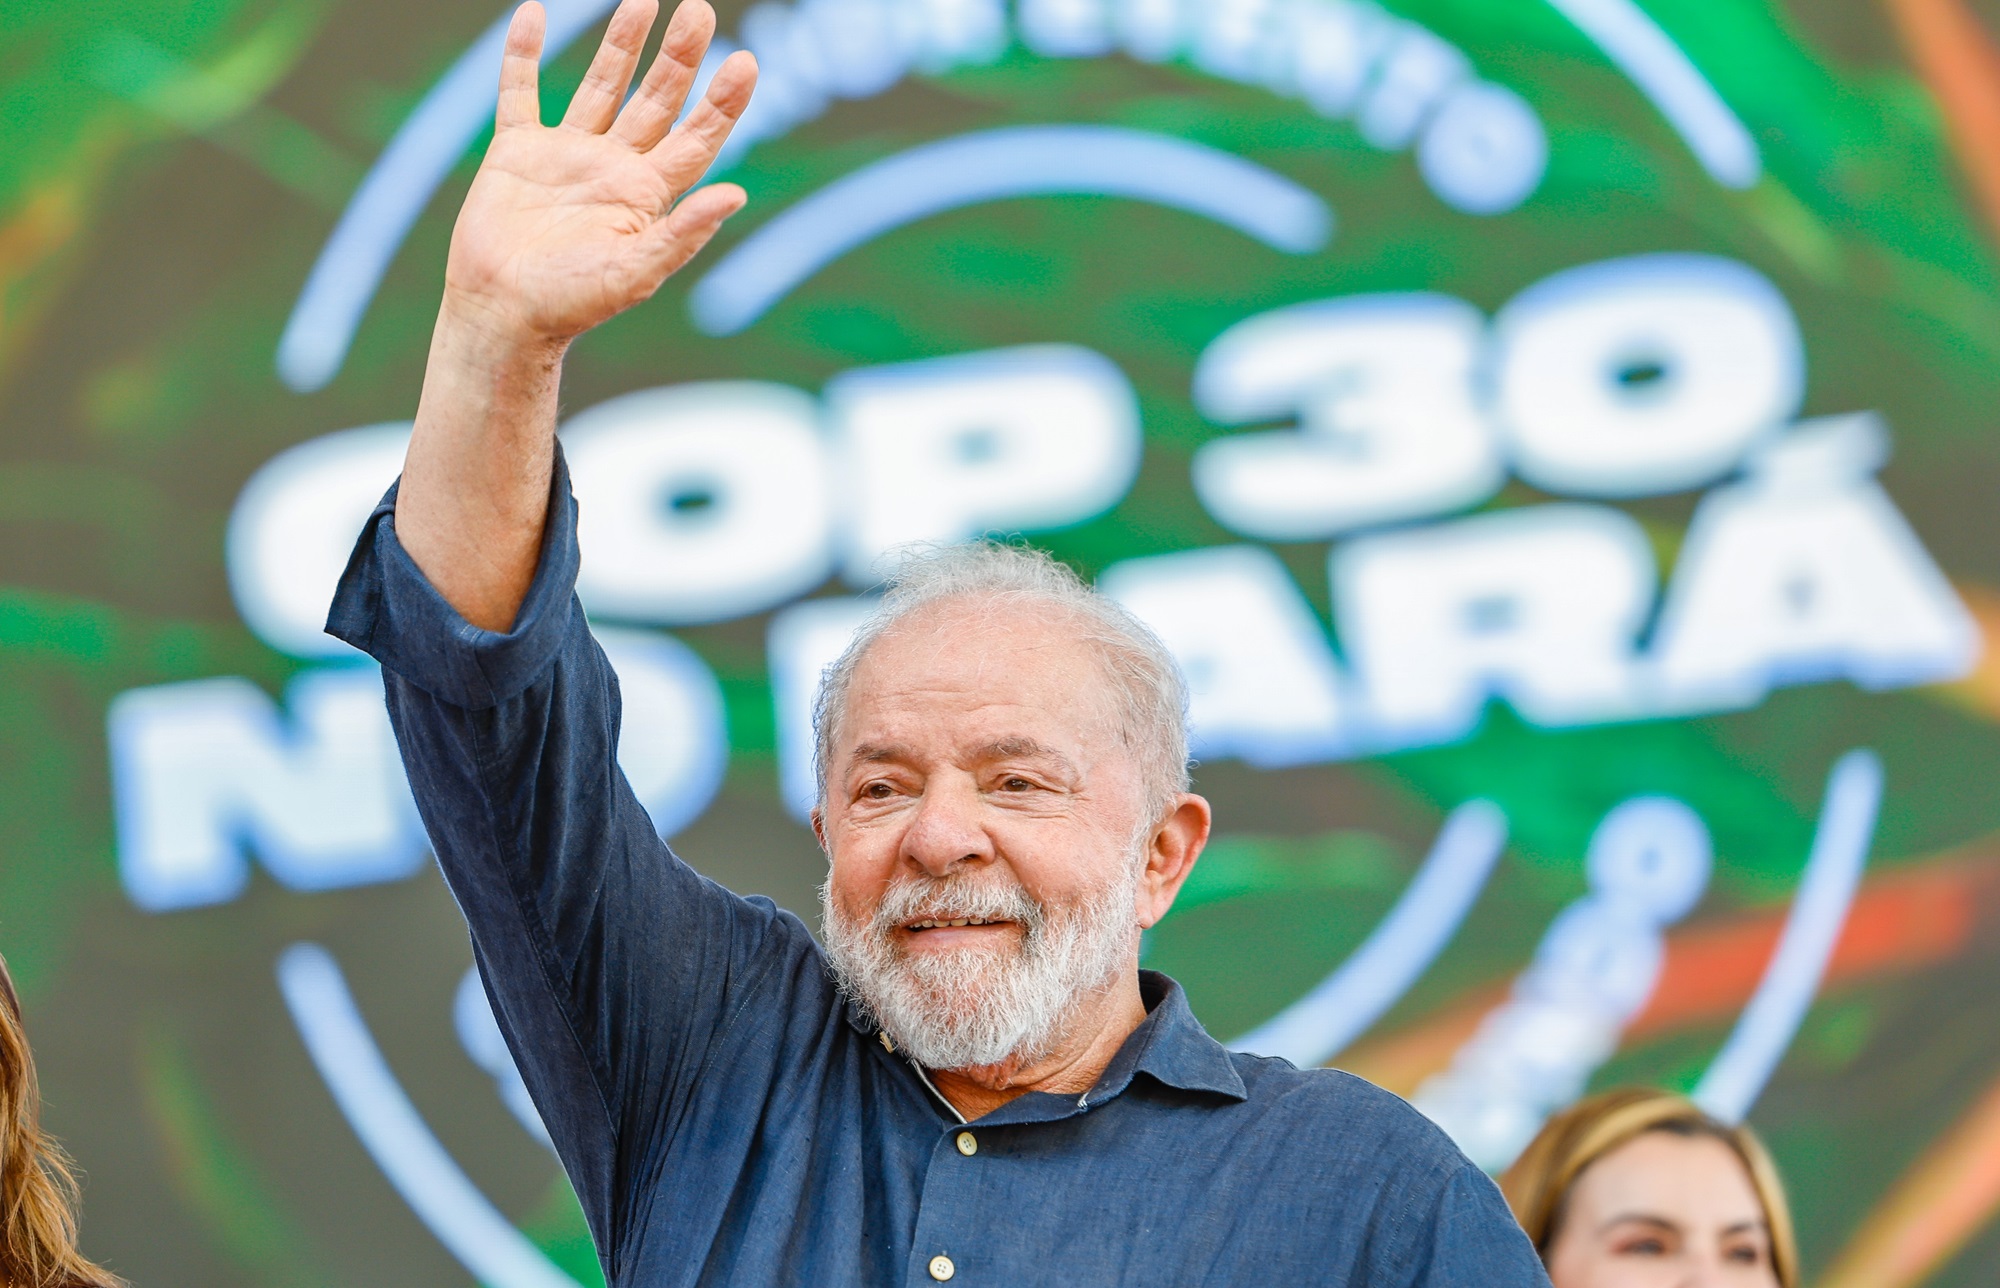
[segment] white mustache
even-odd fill
[[[919,876],[907,879],[889,888],[870,919],[870,933],[882,937],[912,922],[930,920],[981,919],[991,921],[1013,921],[1023,926],[1031,940],[1040,936],[1048,920],[1044,907],[1017,884],[996,885],[968,878]]]

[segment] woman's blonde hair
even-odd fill
[[[40,1099],[34,1066],[22,1023],[19,1003],[4,962],[0,959],[0,1283],[10,1288],[123,1288],[121,1280],[83,1258],[76,1246],[78,1185],[72,1163],[57,1142],[40,1128]]]
[[[1651,1132],[1716,1139],[1730,1147],[1742,1163],[1763,1208],[1775,1273],[1781,1288],[1798,1288],[1798,1263],[1795,1234],[1779,1172],[1759,1139],[1747,1125],[1732,1126],[1715,1119],[1681,1095],[1643,1088],[1623,1088],[1588,1097],[1550,1119],[1498,1182],[1513,1212],[1545,1261],[1560,1229],[1569,1191],[1587,1167],[1636,1137]]]

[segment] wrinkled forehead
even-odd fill
[[[1103,646],[1092,637],[1088,621],[1074,611],[1045,601],[967,596],[946,599],[914,609],[872,642],[856,664],[839,730],[845,738],[881,720],[981,711],[1010,712],[1023,719],[1040,719],[1086,743],[1117,734],[1120,708]]]

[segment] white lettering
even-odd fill
[[[1112,34],[1102,0],[1020,0],[1017,19],[1023,42],[1034,52],[1044,57],[1061,58],[1097,57],[1109,53],[1113,47]]]
[[[1472,401],[1473,373],[1484,334],[1484,319],[1471,305],[1442,295],[1404,294],[1317,301],[1264,313],[1231,327],[1206,349],[1195,371],[1195,398],[1204,413],[1218,421],[1239,423],[1297,413],[1302,431],[1244,434],[1215,440],[1196,451],[1192,469],[1195,490],[1216,520],[1237,533],[1272,540],[1310,540],[1373,523],[1456,509],[1496,492],[1504,477],[1494,438]]]
[[[1131,56],[1149,62],[1164,62],[1180,53],[1185,40],[1183,0],[1113,0],[1113,23],[1120,46]]]
[[[895,85],[907,71],[919,37],[913,20],[921,16],[895,0],[802,0],[795,13],[806,30],[801,36],[817,47],[819,79],[828,91],[842,98],[872,97]]]
[[[751,382],[718,382],[644,391],[613,399],[577,415],[565,428],[563,439],[579,504],[578,536],[584,557],[577,590],[591,613],[666,624],[723,620],[770,607],[817,585],[832,572],[832,512],[828,486],[829,464],[813,398],[784,386]]]
[[[1386,745],[1417,745],[1455,739],[1473,730],[1489,695],[1505,696],[1528,720],[1547,726],[1597,722],[1636,714],[1631,647],[1654,599],[1655,575],[1652,554],[1636,521],[1618,511],[1590,506],[1555,504],[1479,515],[1432,528],[1358,538],[1335,549],[1330,559],[1336,616],[1350,665],[1365,692],[1375,730]]]
[[[354,657],[354,650],[323,632],[335,588],[368,516],[401,470],[410,430],[408,422],[373,426],[326,435],[282,452],[263,465],[245,485],[232,510],[226,539],[229,580],[240,615],[258,636],[279,651],[302,658]]]
[[[1282,20],[1290,66],[1287,89],[1298,94],[1319,114],[1336,119],[1346,117],[1354,108],[1374,66],[1399,28],[1398,22],[1371,4],[1324,4],[1313,0],[1294,0],[1285,8]]]
[[[851,508],[843,571],[852,584],[868,585],[883,576],[891,550],[912,542],[954,542],[991,532],[1057,528],[1087,519],[1119,501],[1136,476],[1142,444],[1136,399],[1123,374],[1104,357],[1079,347],[1048,345],[957,356],[846,373],[826,387],[828,413],[844,455],[844,493]]]
[[[1000,57],[1010,40],[1003,0],[906,0],[914,12],[917,41],[916,62],[921,69],[934,75],[964,64],[983,64]]]
[[[1273,0],[1208,0],[1195,6],[1192,54],[1195,65],[1215,75],[1245,83],[1259,83],[1269,78],[1269,39],[1275,15]]]
[[[748,9],[739,25],[743,43],[758,58],[758,89],[738,128],[750,130],[755,138],[775,137],[827,110],[829,77],[823,52],[812,44],[812,30],[793,8],[767,0]]]
[[[1342,749],[1344,700],[1334,656],[1314,613],[1277,557],[1260,547],[1236,546],[1133,559],[1113,565],[1101,576],[1099,586],[1156,631],[1179,663],[1190,689],[1190,730],[1194,753],[1205,758],[1237,757],[1263,768],[1333,759]]]
[[[1478,215],[1500,214],[1516,208],[1535,191],[1546,169],[1548,143],[1541,120],[1521,97],[1510,89],[1484,81],[1462,81],[1447,91],[1419,137],[1417,155],[1420,174],[1442,201],[1463,212]]]
[[[423,861],[426,843],[405,783],[374,667],[356,666],[309,671],[294,681],[288,693],[289,723],[269,696],[245,679],[228,677],[130,690],[113,699],[107,719],[118,827],[120,875],[133,902],[150,912],[229,901],[248,880],[247,844],[280,883],[310,892],[413,876]]]
[[[743,44],[760,58],[760,88],[719,159],[732,166],[755,141],[777,137],[823,114],[833,101],[879,95],[915,68],[931,75],[1000,58],[1014,34],[1035,55],[1047,58],[1097,58],[1120,52],[1149,63],[1181,58],[1216,76],[1302,98],[1320,115],[1338,119],[1353,116],[1365,141],[1383,150],[1401,150],[1421,138],[1420,171],[1442,199],[1463,212],[1485,215],[1512,209],[1537,187],[1547,158],[1543,125],[1523,99],[1499,86],[1481,83],[1472,93],[1470,63],[1459,49],[1426,29],[1361,0],[1020,0],[1011,31],[1004,0],[803,0],[795,7],[767,0],[748,9],[738,30]],[[734,44],[718,37],[697,78],[696,95]]]
[[[1974,665],[1982,648],[1977,626],[1889,498],[1869,476],[1886,460],[1886,435],[1876,418],[1863,414],[1806,421],[1753,458],[1746,483],[1718,489],[1702,501],[1691,524],[1653,640],[1658,676],[1669,710],[1714,710],[1753,706],[1775,686],[1844,678],[1871,690],[1956,678]]]
[[[421,868],[427,848],[384,707],[379,670],[355,664],[307,671],[291,682],[284,711],[248,679],[226,677],[125,691],[112,701],[107,720],[122,880],[134,903],[152,912],[231,901],[249,879],[248,848],[282,885],[305,892],[401,880]],[[711,672],[690,650],[672,638],[635,631],[601,630],[599,636],[619,678],[625,708],[617,760],[662,835],[671,835],[700,815],[719,787],[728,758],[721,695]]]
[[[1470,65],[1463,52],[1422,27],[1402,22],[1396,39],[1380,60],[1355,120],[1357,128],[1368,143],[1385,151],[1407,147],[1448,90],[1470,75]]]
[[[1728,473],[1754,443],[1794,415],[1804,394],[1803,350],[1789,306],[1767,279],[1741,263],[1709,256],[1672,254],[1614,260],[1559,272],[1516,296],[1495,319],[1498,414],[1520,476],[1539,487],[1572,495],[1632,496],[1671,492],[1703,484]]]

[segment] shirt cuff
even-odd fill
[[[575,504],[564,459],[558,444],[537,571],[510,631],[503,634],[470,625],[435,589],[400,544],[393,525],[399,478],[368,518],[338,586],[326,626],[326,632],[374,657],[383,667],[441,701],[469,709],[486,709],[518,696],[552,668],[574,615],[583,613],[574,591],[579,564]]]

